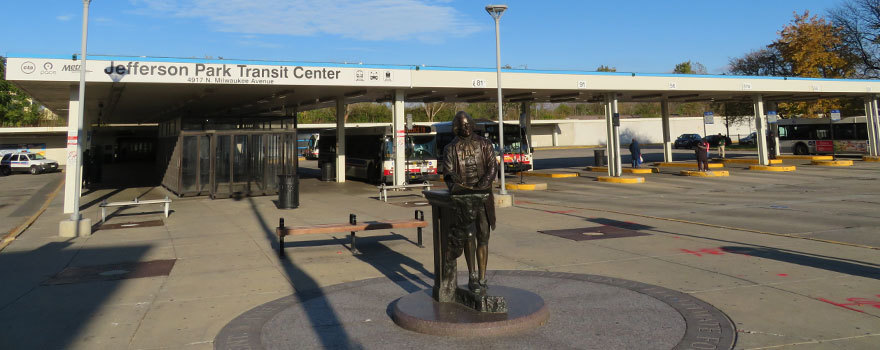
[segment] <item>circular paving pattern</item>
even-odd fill
[[[595,275],[526,271],[491,271],[488,276],[491,286],[510,286],[537,293],[544,300],[551,316],[543,326],[512,335],[472,337],[433,336],[409,331],[397,326],[391,318],[394,300],[429,287],[433,281],[425,276],[408,275],[394,279],[384,277],[346,283],[284,297],[249,310],[226,325],[214,340],[215,349],[392,348],[449,348],[472,349],[497,348],[673,349],[732,349],[736,339],[736,331],[731,321],[720,311],[709,304],[687,294],[648,284]]]

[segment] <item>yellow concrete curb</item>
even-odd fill
[[[862,160],[866,162],[880,162],[880,156],[863,156],[863,158]]]
[[[642,174],[659,173],[659,168],[623,168],[622,171],[623,173],[636,174]],[[586,168],[587,171],[596,172],[606,172],[608,171],[607,167],[602,167],[590,166]]]
[[[759,164],[759,160],[751,158],[725,158],[720,160],[724,164],[730,163],[745,164]],[[769,161],[770,165],[782,164],[782,159],[770,159]]]
[[[796,170],[796,166],[778,166],[750,165],[749,170],[761,171],[782,172],[791,172]]]
[[[852,166],[854,161],[850,160],[814,160],[810,162],[812,165],[825,166],[841,167],[846,166]]]
[[[516,176],[522,175],[523,176],[541,177],[552,178],[564,178],[577,177],[580,175],[577,173],[547,173],[527,172],[521,173],[515,173]]]
[[[658,162],[653,164],[654,166],[661,167],[683,167],[696,168],[696,162]],[[722,168],[725,166],[720,163],[709,163],[708,165],[710,169],[717,168]]]
[[[504,187],[508,190],[525,190],[529,191],[534,190],[547,190],[547,183],[523,184],[518,184],[506,183]]]
[[[600,182],[615,183],[627,184],[642,183],[646,182],[644,177],[623,176],[619,177],[605,176],[599,176],[596,180]]]
[[[705,177],[725,177],[729,176],[729,172],[725,170],[720,170],[703,172],[695,170],[680,170],[680,175],[688,176]]]
[[[820,155],[780,155],[776,157],[779,159],[789,159],[810,160],[832,160],[833,158],[832,156]]]

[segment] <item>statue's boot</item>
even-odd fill
[[[475,294],[481,294],[485,292],[484,289],[479,281],[478,275],[475,273],[473,273],[469,275],[469,279],[468,286],[469,290]]]

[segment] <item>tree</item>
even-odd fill
[[[880,0],[848,0],[828,12],[831,22],[837,27],[842,44],[850,54],[858,77],[865,78],[880,78]]]
[[[600,65],[596,70],[598,72],[615,72],[618,70],[614,67],[612,67],[604,65]]]
[[[431,103],[423,103],[423,107],[427,118],[427,122],[434,122],[435,116],[447,105],[442,102],[433,102]]]
[[[791,66],[787,61],[783,60],[782,56],[775,47],[768,47],[762,49],[750,52],[744,56],[739,58],[733,58],[729,60],[729,73],[736,75],[763,76],[791,76]]]
[[[0,56],[0,125],[5,126],[37,126],[42,118],[41,107],[33,102],[24,92],[5,80],[5,57]]]
[[[689,60],[684,62],[683,62],[676,65],[672,73],[681,74],[707,74],[707,71],[704,65],[703,65],[698,62],[693,62]]]
[[[824,19],[816,16],[810,16],[809,11],[805,11],[802,15],[794,14],[794,19],[779,32],[780,38],[769,46],[777,50],[784,61],[790,64],[792,74],[801,77],[832,78],[849,78],[853,72],[853,65],[840,34],[840,30]],[[785,115],[795,115],[816,116],[826,113],[832,109],[840,109],[845,103],[838,99],[812,102],[780,103],[779,110]]]

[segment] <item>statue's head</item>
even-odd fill
[[[473,122],[469,114],[463,111],[458,111],[453,120],[453,133],[460,137],[470,137],[473,132]]]

